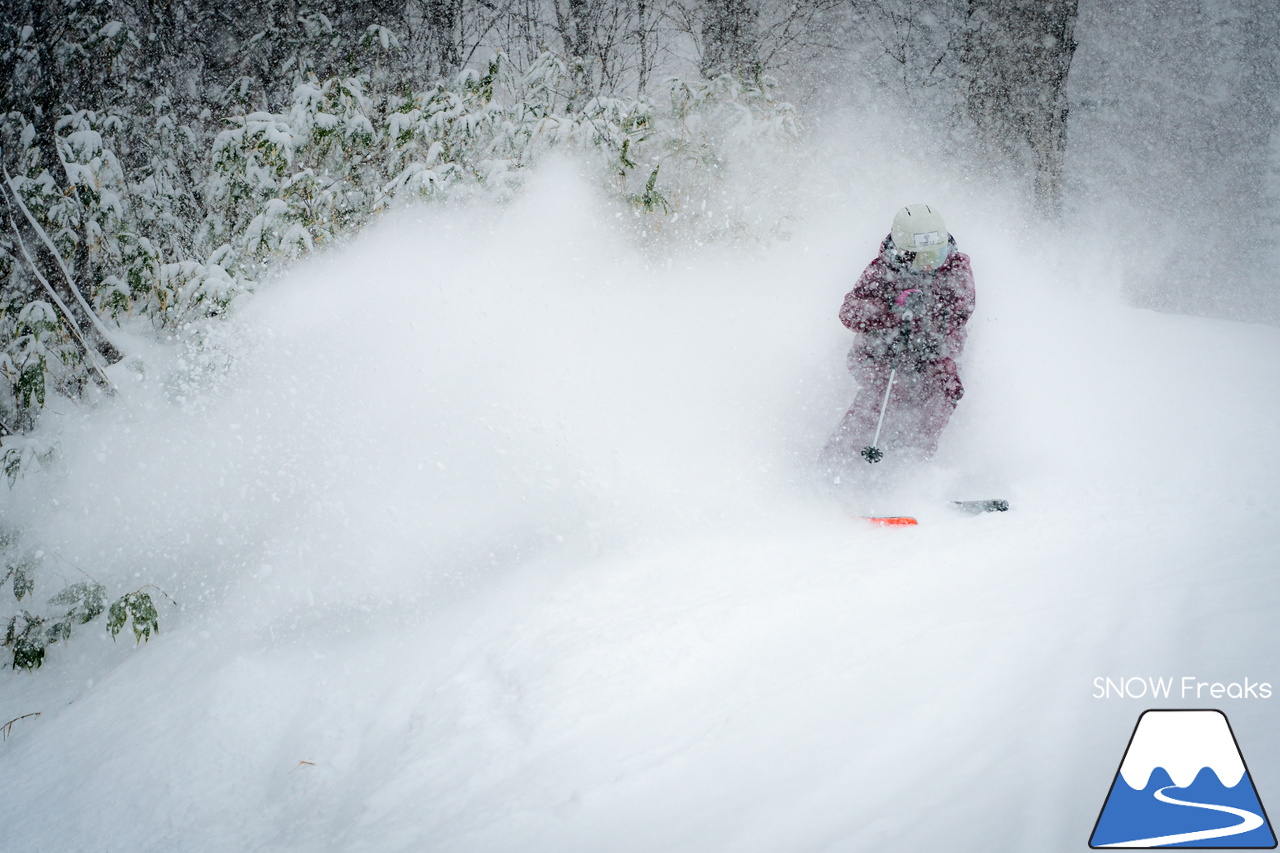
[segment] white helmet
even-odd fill
[[[897,266],[908,267],[915,272],[925,272],[935,270],[945,262],[951,251],[951,241],[941,214],[929,205],[921,204],[910,204],[898,211],[893,220],[888,250],[891,260],[896,261]]]

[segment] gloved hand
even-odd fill
[[[912,288],[898,292],[891,310],[902,319],[908,321],[924,315],[926,309],[925,294],[921,289]]]
[[[941,338],[931,327],[931,315],[926,294],[922,289],[912,288],[900,291],[893,300],[891,310],[900,322],[892,347],[894,360],[908,367],[928,364],[940,354],[943,343]]]

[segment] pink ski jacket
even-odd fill
[[[881,247],[881,254],[868,265],[844,300],[839,316],[844,326],[863,335],[854,351],[864,359],[874,361],[890,357],[892,342],[905,326],[915,341],[928,343],[927,348],[913,347],[914,359],[918,364],[961,355],[967,335],[965,325],[975,307],[974,280],[968,256],[954,248],[945,262],[933,273],[914,273],[907,270],[893,270],[886,260],[887,238]],[[913,297],[924,306],[906,319],[906,300],[912,291],[920,291]]]

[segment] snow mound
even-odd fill
[[[895,496],[922,526],[884,531],[857,524],[815,479],[811,460],[855,393],[842,364],[850,339],[834,314],[887,224],[864,202],[823,203],[790,241],[752,252],[707,248],[658,264],[636,249],[570,166],[558,164],[512,207],[406,211],[337,252],[317,256],[247,304],[227,332],[232,378],[213,392],[185,386],[184,367],[156,362],[124,390],[125,404],[68,422],[61,474],[11,492],[3,509],[45,543],[68,578],[82,568],[116,590],[156,583],[184,605],[162,611],[162,635],[140,648],[84,637],[54,649],[38,674],[0,673],[0,722],[31,712],[0,748],[3,850],[592,850],[1079,849],[1114,773],[1116,740],[1141,708],[1089,698],[1097,675],[1274,673],[1276,653],[1248,638],[1271,636],[1280,595],[1273,559],[1280,541],[1280,329],[1131,310],[1081,282],[1091,264],[1030,257],[994,214],[958,196],[937,200],[974,264],[980,296],[963,373],[967,391],[935,462]],[[1231,711],[1260,781],[1280,774],[1280,743],[1264,701]],[[945,498],[1010,498],[1013,511],[969,519],[949,512]]]

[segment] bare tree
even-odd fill
[[[800,64],[808,64],[829,56],[844,47],[835,22],[843,12],[848,0],[808,0],[808,2],[779,2],[763,4],[757,23],[757,59],[761,70],[780,70]]]
[[[846,46],[841,40],[841,27],[834,26],[834,19],[846,15],[850,0],[809,0],[805,2],[787,2],[783,0],[667,0],[663,14],[669,27],[667,43],[673,44],[672,34],[682,35],[692,47],[698,69],[708,79],[728,72],[753,79],[763,72],[774,72],[797,68],[813,61],[839,55]]]
[[[957,49],[962,41],[966,22],[968,0],[853,0],[851,7],[856,41],[869,58],[868,71],[880,82],[914,103],[925,93],[936,103],[941,90],[947,89],[957,70]]]

